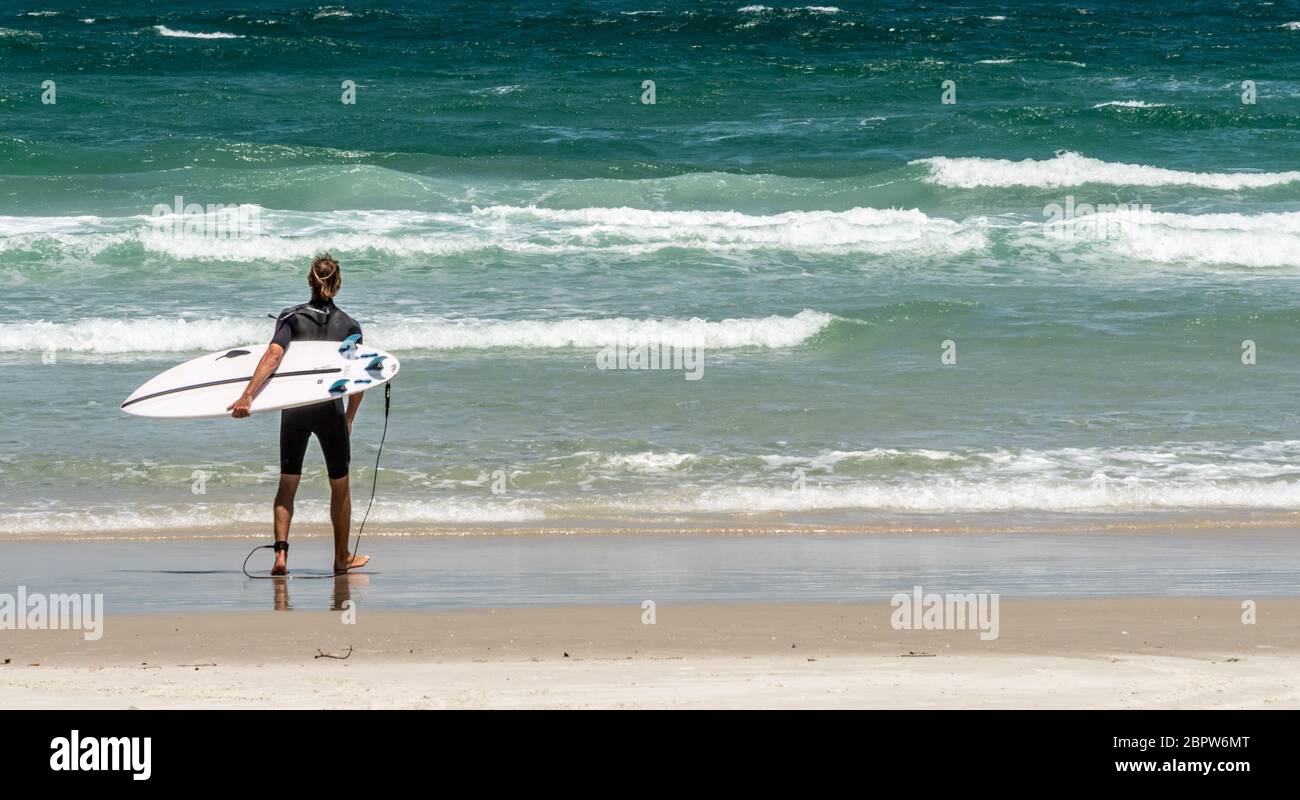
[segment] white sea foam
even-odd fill
[[[698,460],[699,456],[688,453],[666,452],[661,453],[648,451],[639,453],[623,454],[614,454],[605,459],[604,463],[613,468],[644,474],[661,474],[668,473],[684,465]]]
[[[1300,212],[1279,212],[1255,214],[1227,213],[1193,214],[1184,214],[1164,212],[1152,212],[1142,216],[1145,222],[1175,229],[1193,231],[1228,231],[1300,234]]]
[[[842,9],[832,6],[803,6],[802,10],[814,13],[825,14],[834,14],[841,13]],[[776,9],[771,7],[762,5],[749,5],[737,9],[739,13],[757,14],[770,12]]]
[[[760,456],[760,460],[766,465],[773,468],[789,468],[794,467],[817,471],[833,472],[838,465],[851,463],[892,462],[908,461],[961,463],[969,461],[971,457],[958,453],[929,449],[902,450],[891,448],[874,448],[869,450],[842,451],[838,450],[824,452],[809,456],[803,455],[780,455],[772,454]]]
[[[396,319],[366,325],[366,341],[372,345],[395,351],[412,350],[550,349],[602,347],[617,341],[651,341],[679,346],[701,345],[711,349],[795,347],[811,339],[835,319],[831,314],[806,309],[796,315],[716,320],[610,318],[553,320],[436,319]],[[123,319],[90,318],[71,322],[43,321],[0,323],[0,353],[53,351],[88,354],[138,354],[212,351],[269,340],[270,319],[169,319],[165,318]]]
[[[492,250],[530,255],[643,254],[670,248],[692,248],[718,252],[765,250],[834,254],[855,253],[941,256],[986,250],[993,235],[1018,226],[996,218],[971,218],[960,222],[928,216],[916,210],[805,211],[768,215],[705,211],[660,211],[626,208],[551,209],[495,205],[466,214],[395,211],[284,212],[262,210],[260,220],[266,235],[240,238],[169,234],[154,229],[142,218],[0,216],[0,251],[33,251],[46,261],[59,256],[78,262],[124,246],[181,261],[277,262],[302,261],[324,248],[343,255],[375,253],[392,257],[453,256]],[[1061,227],[1080,226],[1107,231],[1106,237],[1071,237],[1070,242],[1113,237],[1110,246],[1125,257],[1169,263],[1224,264],[1252,267],[1285,267],[1300,264],[1300,212],[1245,214],[1182,214],[1144,211],[1140,213],[1095,213],[1060,222]],[[1019,227],[1036,234],[1013,233],[1010,241],[1017,246],[1052,245],[1036,236],[1042,221],[1025,221]]]
[[[1105,448],[954,450],[882,448],[760,455],[765,470],[755,475],[752,455],[724,455],[657,450],[606,455],[592,450],[573,454],[584,472],[631,484],[615,492],[577,495],[563,491],[547,496],[493,500],[478,497],[415,498],[399,489],[371,514],[372,521],[389,524],[524,523],[573,515],[611,519],[627,514],[751,513],[856,510],[923,513],[1048,511],[1113,513],[1208,509],[1300,509],[1300,440],[1209,442]],[[81,506],[72,501],[57,508],[0,511],[0,534],[84,531],[136,533],[151,530],[226,528],[232,524],[261,524],[266,513],[261,502],[202,503],[165,507],[127,502],[112,508]],[[305,500],[299,513],[304,522],[323,523],[329,520],[324,502]],[[672,478],[672,491],[647,487],[646,477]],[[803,489],[791,486],[795,468],[805,469]],[[481,490],[482,481],[465,484]]]
[[[730,253],[764,250],[789,250],[829,254],[896,254],[942,256],[981,250],[989,244],[981,217],[961,222],[928,216],[919,210],[856,208],[845,211],[794,211],[769,215],[697,210],[666,211],[626,208],[549,209],[530,206],[492,206],[465,213],[440,213],[397,210],[374,211],[290,212],[240,205],[240,214],[257,215],[259,235],[234,238],[203,235],[202,231],[217,229],[219,220],[205,217],[199,233],[187,233],[183,225],[163,231],[149,215],[110,219],[95,217],[0,217],[0,252],[55,247],[74,257],[93,257],[111,248],[134,243],[145,251],[181,260],[266,261],[301,260],[324,248],[341,255],[367,252],[399,257],[446,256],[484,251],[558,255],[598,252],[638,255],[674,248]]]
[[[1089,479],[1101,473],[1119,482],[1187,482],[1300,477],[1300,440],[1275,440],[1260,442],[1221,442],[1173,443],[1160,446],[1093,448],[958,450],[876,448],[850,451],[833,450],[804,455],[778,454],[761,456],[764,463],[773,468],[800,466],[833,473],[841,465],[870,470],[880,467],[901,468],[896,474],[924,473],[937,468],[963,470],[957,474],[969,480],[1016,478],[1030,476],[1063,481]]]
[[[771,316],[763,318],[724,319],[720,321],[666,320],[619,318],[539,321],[465,320],[404,323],[390,328],[375,327],[374,342],[389,349],[471,349],[504,348],[549,349],[556,348],[601,347],[615,341],[653,341],[678,346],[701,345],[711,349],[731,349],[752,347],[781,348],[798,346],[812,338],[835,319],[832,315],[806,309],[792,317]]]
[[[955,188],[1004,187],[1018,186],[1048,188],[1089,184],[1108,184],[1138,186],[1161,186],[1184,185],[1217,190],[1235,190],[1276,186],[1300,181],[1300,171],[1245,173],[1206,173],[1182,171],[1144,165],[1107,162],[1065,151],[1048,160],[1027,159],[1020,161],[971,157],[932,157],[911,162],[929,167],[928,182]]]
[[[998,59],[986,59],[977,61],[978,64],[998,65],[1014,63],[1016,59],[1003,58]]]
[[[951,451],[927,449],[907,450],[884,448],[796,455],[769,455],[761,458],[770,469],[779,470],[770,486],[724,485],[705,488],[691,496],[676,494],[676,505],[657,501],[644,504],[646,510],[752,513],[756,512],[855,509],[925,512],[1057,511],[1061,512],[1252,508],[1300,509],[1300,440],[1256,442],[1208,442],[1111,448],[1011,449]],[[790,477],[794,468],[806,469],[803,490],[792,489]]]
[[[1087,226],[1086,230],[1106,230],[1110,250],[1127,258],[1172,264],[1233,265],[1257,268],[1293,267],[1300,263],[1300,212],[1264,213],[1251,215],[1236,213],[1204,214],[1183,214],[1160,212],[1143,212],[1138,214],[1106,213],[1077,217],[1066,224]]]
[[[262,503],[196,504],[169,508],[120,506],[115,508],[55,511],[21,511],[0,513],[0,535],[72,532],[125,533],[214,528],[228,529],[232,525],[253,525],[266,522],[266,506]],[[451,499],[435,501],[390,500],[372,509],[369,521],[382,524],[443,524],[516,523],[542,520],[546,515],[541,509],[521,502],[502,500],[498,502]],[[300,501],[295,508],[295,523],[324,524],[330,521],[328,504],[315,501]]]
[[[785,487],[733,487],[705,490],[687,508],[699,512],[747,513],[860,509],[899,512],[1008,512],[1012,511],[1101,512],[1156,510],[1251,508],[1260,509],[1300,509],[1300,481],[1257,482],[1241,485],[1190,484],[1180,485],[1118,485],[1094,486],[1086,482],[1054,483],[1040,480],[1024,479],[1004,481],[929,481],[906,484],[818,485],[810,483],[801,492]]]
[[[1282,24],[1280,27],[1284,29],[1296,31],[1300,31],[1300,21],[1293,21]]]
[[[1126,100],[1122,101],[1109,101],[1096,104],[1091,108],[1098,109],[1109,107],[1130,108],[1142,108],[1140,109],[1152,108],[1167,107],[1167,104],[1161,103],[1154,103],[1138,100]]]
[[[856,208],[845,211],[795,211],[769,215],[755,215],[732,211],[665,211],[628,208],[588,208],[569,210],[532,207],[498,206],[475,210],[477,215],[521,226],[545,224],[551,236],[593,247],[623,243],[657,248],[672,247],[703,248],[713,250],[781,249],[833,253],[962,253],[987,247],[987,235],[977,221],[964,224],[947,219],[930,217],[919,210]]]
[[[103,230],[112,230],[114,226],[109,220],[93,215],[76,215],[72,216],[0,216],[0,246],[15,237],[63,234],[71,235],[92,233]]]
[[[157,318],[131,319],[88,318],[71,322],[32,321],[28,322],[0,323],[0,352],[44,352],[49,351],[94,354],[164,353],[193,351],[198,352],[210,351],[267,340],[271,320],[235,319],[227,318],[198,320]]]
[[[678,489],[669,494],[653,492],[614,499],[586,498],[576,505],[572,498],[557,497],[555,505],[535,498],[525,501],[476,501],[453,499],[433,501],[388,499],[372,511],[369,522],[385,525],[490,524],[537,523],[578,510],[585,516],[613,519],[628,515],[741,514],[784,512],[863,511],[903,513],[991,513],[1004,512],[1113,513],[1242,509],[1288,511],[1300,509],[1300,480],[1262,480],[1233,483],[1194,482],[1091,485],[1088,481],[1060,482],[1029,477],[1001,480],[940,479],[899,483],[820,483],[810,475],[803,490],[792,489],[788,480],[773,486],[719,486],[697,491]],[[229,530],[232,525],[263,525],[267,511],[261,501],[225,504],[197,504],[169,508],[124,504],[114,507],[0,512],[0,535],[67,533],[138,534],[174,530]],[[328,505],[318,501],[301,501],[294,520],[321,526],[329,522]]]
[[[1262,232],[1253,230],[1189,230],[1173,228],[1145,227],[1134,231],[1117,239],[1114,244],[1116,251],[1131,258],[1163,263],[1185,264],[1190,263],[1209,265],[1217,264],[1261,268],[1295,267],[1300,261],[1300,237],[1293,233]]]
[[[174,30],[162,25],[157,25],[153,28],[161,35],[167,37],[202,39],[235,39],[244,37],[239,35],[221,32],[192,32],[181,30]]]

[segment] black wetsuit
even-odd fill
[[[324,402],[282,411],[280,439],[281,475],[301,475],[308,440],[312,434],[316,435],[325,458],[329,479],[337,479],[347,476],[350,462],[350,440],[343,401],[340,397],[331,402]],[[272,342],[288,349],[292,341],[343,341],[349,336],[362,334],[360,326],[330,300],[314,300],[305,304],[285,309],[278,317]]]

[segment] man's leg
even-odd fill
[[[336,479],[330,479],[331,497],[331,514],[335,543],[334,571],[339,572],[363,566],[369,561],[369,556],[353,555],[348,550],[350,533],[351,505],[349,477],[345,475]]]
[[[295,475],[281,474],[280,480],[274,503],[274,538],[276,542],[287,542],[288,535],[294,511],[294,502],[297,490],[301,479],[301,475]],[[281,550],[276,552],[272,575],[287,575],[287,551]]]
[[[369,561],[369,557],[348,553],[351,516],[351,502],[349,480],[349,469],[351,457],[350,434],[342,402],[337,399],[332,406],[320,406],[324,413],[315,430],[326,463],[331,492],[331,519],[335,541],[334,572],[338,573],[363,566]]]
[[[284,542],[287,549],[287,538],[294,510],[294,500],[301,478],[303,461],[310,432],[304,423],[304,418],[300,410],[292,409],[281,412],[280,445],[280,480],[274,504],[274,537],[277,544]],[[282,548],[276,551],[272,575],[287,575],[287,550]]]

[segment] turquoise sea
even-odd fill
[[[880,2],[814,6],[650,0],[536,3],[39,2],[6,3],[0,14],[0,361],[8,402],[0,427],[0,535],[251,530],[267,522],[277,469],[277,417],[181,422],[130,418],[117,406],[151,375],[204,352],[269,339],[274,312],[305,299],[305,272],[312,253],[329,248],[344,267],[340,305],[364,325],[368,342],[402,357],[372,520],[394,531],[502,526],[843,524],[868,527],[1101,526],[1230,519],[1293,520],[1300,507],[1300,3]],[[700,380],[676,370],[600,370],[597,353],[615,342],[703,345]],[[354,437],[354,484],[368,492],[383,414],[375,397],[364,403]],[[313,445],[299,511],[305,521],[325,521],[323,463]]]

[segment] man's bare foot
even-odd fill
[[[361,555],[346,555],[341,559],[336,558],[334,566],[334,570],[336,574],[359,568],[365,566],[371,558],[369,556]]]
[[[283,552],[276,553],[275,562],[271,572],[271,576],[283,576],[287,575],[287,554]]]

